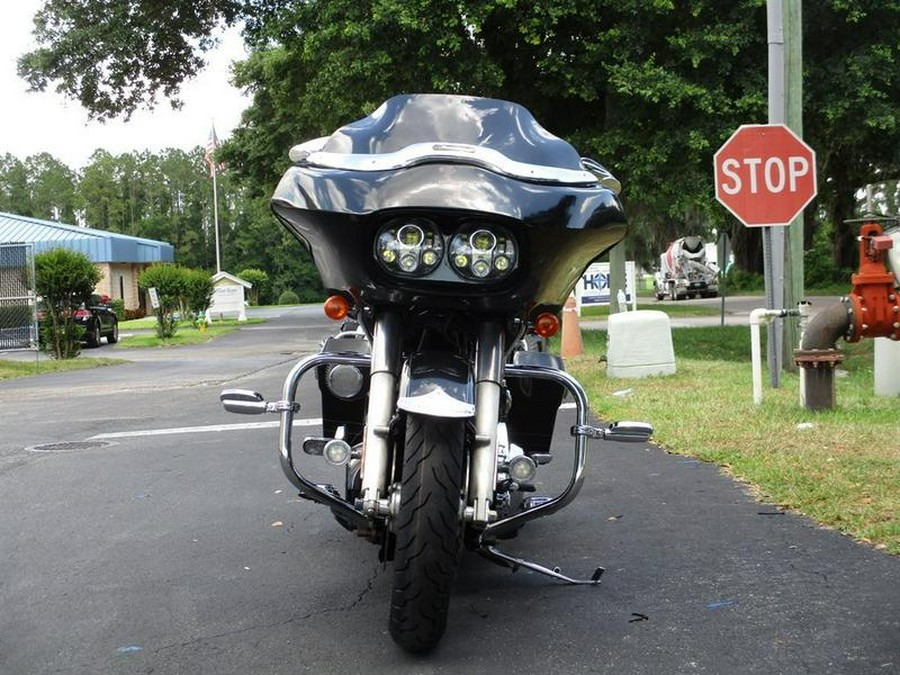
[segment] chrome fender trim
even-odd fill
[[[476,407],[474,403],[475,391],[474,378],[468,363],[464,360],[446,352],[424,351],[411,356],[404,365],[400,385],[400,391],[397,407],[405,412],[439,418],[470,418],[475,416]]]

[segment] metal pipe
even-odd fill
[[[587,436],[578,433],[575,437],[575,446],[573,470],[569,483],[560,494],[547,502],[489,524],[484,530],[483,537],[490,538],[516,529],[528,521],[554,513],[568,504],[578,495],[584,481],[587,451]],[[586,393],[576,379],[564,371],[551,368],[544,368],[536,366],[507,364],[505,372],[507,377],[517,377],[552,380],[562,385],[571,393],[576,405],[576,417],[575,428],[583,427],[586,423],[588,406]]]
[[[279,435],[280,461],[283,471],[292,484],[305,496],[332,509],[337,515],[361,528],[368,528],[369,522],[365,515],[340,498],[326,491],[300,473],[294,466],[292,452],[292,426],[294,411],[292,405],[281,411]],[[304,374],[322,365],[331,364],[345,364],[365,368],[369,366],[370,360],[369,356],[350,354],[329,354],[321,353],[307,357],[296,364],[289,373],[283,386],[283,401],[294,402],[298,385]]]
[[[800,344],[800,349],[806,350],[815,349],[823,350],[835,348],[838,339],[845,336],[849,333],[852,322],[852,309],[847,298],[818,312],[808,323]]]

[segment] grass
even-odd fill
[[[126,336],[122,336],[116,347],[118,349],[159,347],[182,346],[201,343],[232,332],[245,325],[263,323],[265,319],[249,319],[243,322],[228,319],[213,322],[205,330],[200,330],[194,327],[190,321],[182,321],[173,337],[166,339],[157,338],[155,332]],[[145,328],[155,329],[156,319],[140,319],[120,323],[120,331],[135,330]],[[136,322],[147,322],[151,322],[147,324]]]
[[[639,297],[637,305],[637,310],[660,310],[671,316],[719,316],[721,309],[717,303],[715,306],[703,305],[664,303],[659,303],[654,300],[644,301]],[[610,311],[609,304],[599,306],[587,306],[582,308],[581,318],[608,318]],[[629,303],[629,311],[631,307]]]
[[[57,361],[41,354],[40,361],[34,360],[22,361],[0,360],[0,380],[5,380],[53,372],[59,372],[117,365],[129,362],[123,359],[103,358],[76,359]]]
[[[811,413],[799,403],[799,376],[783,373],[781,389],[769,389],[766,376],[762,406],[753,405],[748,329],[741,327],[673,329],[677,375],[639,379],[609,379],[598,357],[606,353],[606,332],[584,330],[585,355],[567,360],[567,367],[587,389],[593,409],[604,419],[640,419],[654,424],[656,442],[672,452],[716,463],[728,473],[749,484],[758,498],[805,514],[826,525],[894,554],[900,554],[900,445],[897,422],[900,400],[873,395],[873,341],[841,345],[848,357],[840,368],[846,374],[836,378],[836,410]]]

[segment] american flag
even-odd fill
[[[205,155],[204,159],[209,168],[211,176],[215,176],[217,172],[221,171],[223,167],[222,164],[215,163],[214,154],[218,144],[218,140],[215,131],[214,126],[211,126],[210,133],[206,145]]]

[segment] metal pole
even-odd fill
[[[767,0],[768,78],[768,120],[770,124],[783,124],[785,120],[784,75],[784,51],[783,6],[782,0]],[[783,227],[765,227],[763,232],[766,294],[766,309],[781,309],[784,302],[784,249],[785,233]],[[783,320],[777,319],[768,326],[767,353],[772,388],[779,388],[782,357],[783,333]]]
[[[219,230],[218,213],[217,182],[216,178],[217,172],[215,161],[213,158],[212,170],[213,190],[214,229],[215,241],[216,267],[216,271],[217,273],[221,272],[220,247]]]
[[[609,250],[610,272],[609,282],[610,298],[610,314],[616,313],[622,311],[618,304],[617,299],[619,290],[625,290],[626,265],[625,245],[623,240]]]

